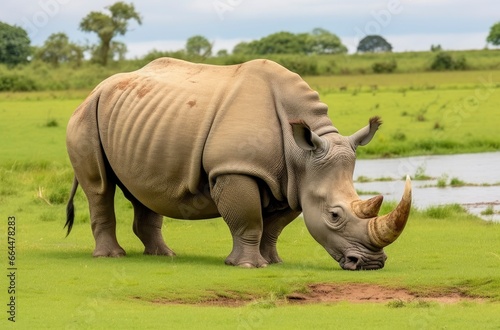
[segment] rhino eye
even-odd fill
[[[336,207],[329,210],[331,218],[331,221],[334,223],[340,221],[342,217],[342,210],[340,208]]]
[[[328,210],[328,217],[325,222],[331,229],[338,231],[338,230],[342,230],[346,224],[346,222],[343,216],[343,210],[339,207],[335,207]]]

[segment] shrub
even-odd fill
[[[0,91],[34,91],[38,89],[38,87],[34,81],[28,77],[22,75],[12,74],[6,75],[0,75]]]
[[[430,68],[434,71],[458,70],[464,70],[467,68],[466,59],[463,55],[457,59],[454,59],[449,53],[439,52],[435,56]]]
[[[316,59],[311,57],[299,56],[284,56],[276,58],[276,61],[288,69],[300,75],[318,75],[318,68]]]
[[[377,62],[373,63],[372,68],[373,72],[376,73],[392,73],[397,67],[397,62],[394,60],[386,62]]]

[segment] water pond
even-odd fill
[[[355,182],[355,187],[362,198],[366,198],[378,194],[384,195],[384,200],[390,200],[399,201],[404,188],[404,179],[407,174],[411,175],[413,187],[413,205],[419,208],[424,208],[434,205],[440,205],[457,203],[462,205],[471,212],[487,220],[500,221],[500,152],[452,155],[438,156],[423,156],[391,159],[357,160],[354,176]]]

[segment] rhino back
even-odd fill
[[[153,62],[142,69],[131,73],[115,75],[101,84],[98,105],[98,122],[102,146],[110,164],[119,179],[136,198],[154,211],[168,216],[182,218],[204,218],[218,215],[215,205],[208,196],[209,186],[217,176],[230,173],[240,173],[260,177],[279,199],[283,199],[280,183],[284,170],[284,160],[281,127],[275,111],[275,101],[267,78],[254,63],[225,67],[193,64],[171,59],[162,59]],[[188,216],[178,206],[187,207],[204,203],[203,209],[197,206],[197,214]]]

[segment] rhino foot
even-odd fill
[[[228,265],[236,266],[244,268],[263,268],[268,266],[268,263],[260,254],[256,255],[248,256],[244,257],[240,255],[239,257],[234,255],[232,252],[225,260],[225,264]]]
[[[277,252],[276,247],[275,245],[271,246],[262,246],[261,244],[261,248],[260,250],[261,254],[266,261],[271,264],[276,263],[281,263],[283,262],[281,258],[279,256]]]
[[[113,248],[96,248],[93,253],[93,257],[123,257],[127,254],[126,253],[124,249],[118,246],[119,247]]]
[[[252,264],[248,263],[241,263],[243,264],[239,264],[236,266],[243,268],[264,268],[268,266],[268,264],[267,263],[263,264],[259,265],[261,266],[256,266]]]
[[[148,255],[165,256],[173,257],[176,256],[175,252],[170,249],[166,246],[162,247],[158,247],[155,249],[150,249],[146,248],[144,252],[144,255]]]

